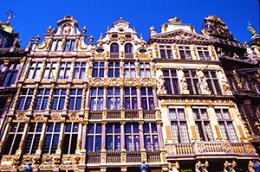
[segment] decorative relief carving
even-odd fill
[[[224,166],[224,172],[236,172],[235,169],[236,165],[237,165],[235,161],[232,161],[232,163],[230,163],[227,161],[225,161]]]
[[[61,114],[60,114],[54,113],[56,114],[51,114],[51,119],[54,120],[60,120],[61,118]]]
[[[201,161],[198,161],[195,165],[195,172],[208,172],[207,168],[209,165],[208,161],[205,161],[205,163],[201,163]]]

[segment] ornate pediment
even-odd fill
[[[171,42],[169,43],[176,42],[207,42],[211,42],[211,41],[208,37],[188,31],[181,29],[177,29],[179,30],[170,31],[172,32],[163,33],[152,36],[151,37],[150,39],[153,40],[167,42]]]

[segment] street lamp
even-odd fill
[[[148,165],[144,163],[146,162],[144,161],[142,161],[142,164],[140,166],[140,171],[143,172],[148,172]]]

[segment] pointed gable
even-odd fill
[[[212,41],[206,36],[201,35],[196,33],[181,29],[180,29],[172,31],[163,33],[161,33],[157,34],[150,37],[150,41],[155,42],[155,41],[157,42],[164,43],[162,42],[169,43],[203,43],[208,43]]]

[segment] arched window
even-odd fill
[[[117,43],[112,43],[110,47],[110,53],[119,53],[119,47]]]
[[[127,45],[126,43],[124,48],[125,52],[125,58],[133,58],[133,53],[132,55],[133,49],[133,47],[131,43],[127,43]]]
[[[125,53],[132,53],[133,47],[131,43],[127,43],[126,45],[125,43]]]

